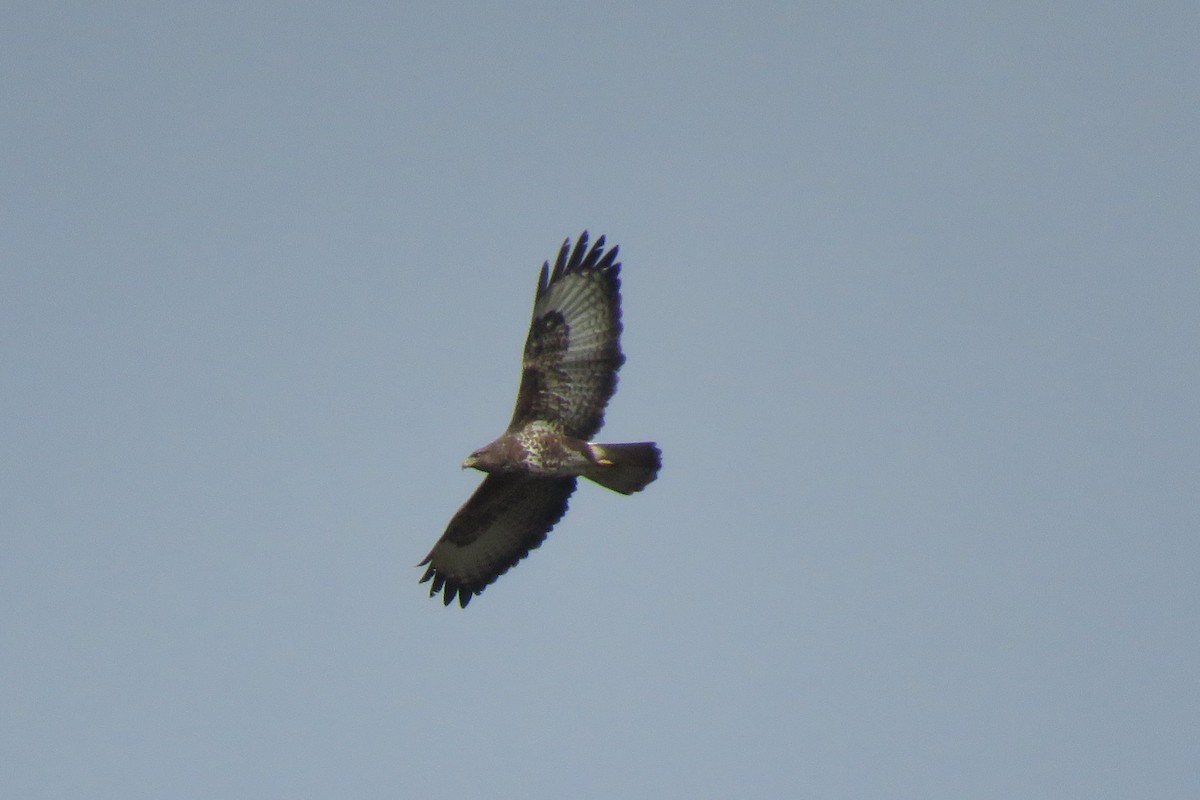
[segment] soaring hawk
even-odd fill
[[[420,582],[431,581],[430,597],[442,591],[445,606],[457,598],[462,607],[544,541],[548,532],[563,516],[580,475],[624,495],[639,491],[656,478],[662,462],[656,443],[597,444],[590,441],[602,425],[605,407],[616,389],[618,369],[622,366],[618,247],[605,251],[602,235],[589,250],[586,230],[573,247],[565,240],[553,268],[544,262],[537,288],[531,326],[524,349],[522,375],[514,415],[504,435],[468,456],[463,465],[489,474],[449,523],[449,527],[420,566],[429,565]]]

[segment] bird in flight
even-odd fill
[[[457,598],[461,607],[544,542],[549,531],[562,517],[580,476],[625,495],[640,491],[657,477],[662,453],[654,442],[601,444],[590,441],[602,426],[605,407],[616,390],[618,371],[625,359],[620,347],[621,320],[618,246],[606,251],[603,235],[589,248],[586,230],[572,248],[569,239],[564,242],[553,267],[544,262],[537,287],[530,330],[525,344],[522,375],[513,417],[504,435],[469,455],[462,465],[488,473],[482,483],[451,520],[445,532],[420,566],[428,566],[420,582],[431,581],[430,597],[441,591],[447,607]]]

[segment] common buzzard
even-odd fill
[[[572,248],[565,240],[553,268],[544,262],[537,288],[531,326],[524,349],[522,375],[514,415],[504,435],[470,455],[462,464],[489,474],[451,520],[446,531],[420,566],[429,565],[420,582],[431,581],[430,597],[442,591],[445,606],[457,598],[462,607],[544,541],[548,532],[563,516],[580,475],[624,495],[639,491],[656,478],[662,459],[655,443],[598,444],[590,441],[602,425],[605,407],[616,389],[618,369],[622,366],[618,247],[605,251],[602,235],[589,250],[586,230]]]

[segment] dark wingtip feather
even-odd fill
[[[569,238],[564,240],[554,266],[549,276],[549,280],[543,288],[546,288],[551,283],[560,278],[566,269],[571,250],[571,243]]]
[[[444,606],[450,606],[457,596],[460,607],[465,608],[472,598],[482,592],[484,587],[468,587],[437,571],[430,562],[432,558],[427,558],[417,566],[429,565],[418,583],[424,583],[432,581],[430,586],[429,597],[434,598],[440,593]]]
[[[543,263],[543,272],[548,272],[548,281],[543,280],[539,287],[544,290],[547,286],[569,273],[591,270],[611,271],[614,275],[619,271],[620,265],[616,260],[620,248],[616,245],[606,252],[605,248],[607,240],[605,235],[599,236],[589,249],[589,233],[585,230],[580,234],[573,247],[569,237],[564,240],[552,269],[548,261]]]
[[[584,264],[587,251],[588,234],[585,230],[580,236],[566,266],[564,272],[566,273],[579,271]]]

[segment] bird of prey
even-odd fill
[[[446,531],[420,566],[428,566],[420,582],[431,581],[430,597],[441,591],[447,607],[457,598],[461,608],[541,543],[567,510],[568,500],[581,476],[624,495],[640,491],[657,477],[662,457],[655,442],[600,444],[590,441],[602,425],[605,407],[616,389],[617,372],[625,360],[619,344],[621,325],[618,247],[606,251],[602,235],[589,250],[586,230],[571,249],[570,240],[564,241],[553,268],[545,261],[537,287],[530,330],[525,344],[522,375],[513,417],[504,435],[472,453],[462,464],[488,473],[480,486],[452,518]]]

